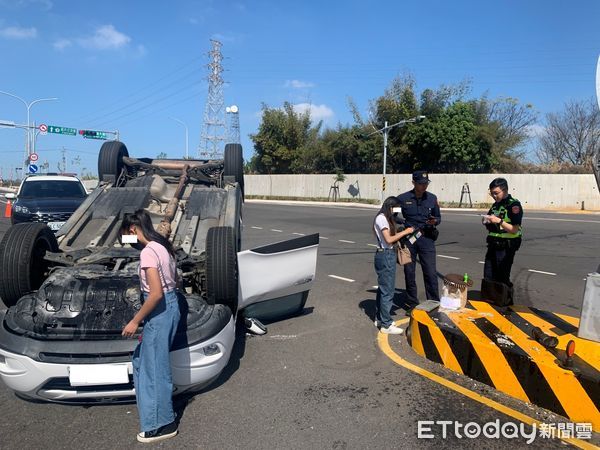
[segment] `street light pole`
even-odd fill
[[[0,93],[17,99],[21,101],[25,105],[27,112],[27,120],[26,143],[26,150],[25,148],[27,159],[28,159],[31,153],[32,138],[32,134],[30,128],[30,110],[33,105],[39,102],[47,101],[59,100],[55,97],[49,98],[43,98],[34,100],[28,103],[20,97],[11,93],[3,91],[0,91]]]
[[[384,141],[383,161],[382,182],[382,189],[381,198],[382,204],[385,199],[386,181],[387,152],[387,147],[389,130],[395,127],[400,126],[400,127],[408,123],[413,123],[422,120],[427,116],[421,115],[408,119],[402,120],[394,124],[388,126],[388,122],[386,120],[384,123],[384,127],[364,136],[367,137],[377,133],[382,133]]]
[[[179,123],[185,127],[185,138],[186,142],[185,153],[185,159],[189,159],[189,145],[188,132],[188,128],[186,124],[182,121],[174,117],[171,117],[171,119]]]

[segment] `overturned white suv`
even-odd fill
[[[169,238],[176,248],[177,267],[182,281],[180,300],[182,317],[171,353],[171,361],[175,394],[199,390],[217,378],[228,362],[236,335],[236,319],[240,312],[247,318],[274,320],[301,312],[315,277],[318,240],[317,234],[241,252],[243,188],[243,158],[240,144],[227,144],[223,160],[206,160],[130,158],[126,146],[117,140],[103,143],[99,156],[99,185],[55,235],[44,223],[17,224],[8,229],[0,244],[0,297],[9,308],[0,314],[0,379],[21,397],[58,402],[96,402],[127,401],[134,398],[130,358],[138,340],[121,338],[121,331],[141,305],[138,274],[139,251],[119,242],[119,228],[124,214],[143,208],[149,212],[158,231]]]

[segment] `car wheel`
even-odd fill
[[[49,265],[44,259],[46,252],[58,252],[58,245],[55,235],[44,223],[22,223],[10,227],[0,243],[0,284],[0,297],[7,307],[14,305],[24,295],[39,288],[47,276]]]
[[[243,163],[243,155],[242,146],[239,144],[234,144],[230,143],[225,145],[224,156],[224,169],[223,176],[233,176],[238,183],[243,195],[244,193],[244,186]]]
[[[101,147],[98,159],[98,173],[100,182],[108,182],[115,186],[124,166],[123,157],[127,157],[129,156],[127,148],[122,142],[116,141],[110,141],[104,143]]]
[[[227,306],[235,313],[237,306],[238,289],[237,268],[234,234],[233,228],[229,227],[213,227],[208,230],[206,241],[206,256],[207,302],[210,304],[223,304]]]

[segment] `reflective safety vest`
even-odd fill
[[[508,209],[511,208],[514,203],[518,203],[518,199],[511,198],[506,202],[503,201],[498,204],[493,205],[488,214],[497,216],[503,219],[505,223],[511,224],[511,220],[508,214]],[[488,236],[496,238],[500,238],[509,239],[518,238],[522,237],[522,228],[520,225],[517,233],[512,233],[504,232],[498,224],[495,228],[499,231],[489,231]]]

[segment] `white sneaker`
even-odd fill
[[[377,327],[379,326],[378,320],[376,318],[374,321],[374,326]]]
[[[398,334],[403,334],[404,330],[401,328],[393,324],[390,325],[390,326],[386,328],[382,327],[380,331],[385,334],[395,334],[400,335]]]

